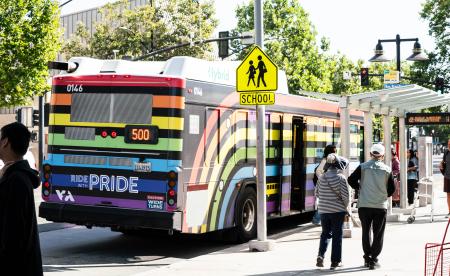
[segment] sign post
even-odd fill
[[[250,104],[257,104],[257,161],[256,163],[257,177],[257,240],[249,241],[249,247],[250,251],[268,251],[273,249],[274,245],[274,241],[267,240],[266,197],[266,192],[265,143],[265,104],[273,104],[275,101],[275,95],[270,96],[271,91],[277,90],[277,80],[278,74],[276,65],[269,59],[262,50],[263,44],[263,0],[254,0],[254,15],[255,35],[256,45],[243,61],[236,71],[236,90],[239,92],[247,92],[239,97],[241,104],[247,104],[250,100]],[[260,96],[258,92],[264,92]],[[250,93],[255,93],[255,95],[249,94]]]

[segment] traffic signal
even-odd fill
[[[444,78],[438,77],[435,80],[435,90],[438,91],[444,92],[444,87],[445,83],[444,82]]]
[[[370,85],[369,78],[369,69],[367,68],[361,68],[360,76],[361,80],[361,86],[368,86]]]
[[[15,116],[16,122],[22,123],[22,112],[21,108],[18,108],[15,112],[16,115]]]
[[[219,54],[218,52],[219,57],[223,59],[229,56],[229,41],[227,38],[226,40],[222,40],[218,41],[218,42]],[[221,31],[223,32],[219,32],[219,38],[222,38],[229,37],[229,31]]]
[[[39,117],[40,113],[39,110],[33,110],[32,124],[33,128],[34,126],[38,126],[39,124],[39,120],[40,122]]]

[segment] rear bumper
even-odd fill
[[[42,202],[39,207],[39,216],[50,221],[59,222],[64,222],[90,226],[114,227],[139,228],[146,228],[172,230],[181,231],[181,212],[158,212],[142,210],[130,209],[102,206],[93,206],[66,204],[49,202]]]

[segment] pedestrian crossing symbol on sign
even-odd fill
[[[273,91],[276,91],[278,87],[278,68],[264,52],[256,45],[245,58],[236,70],[236,91],[241,92]]]

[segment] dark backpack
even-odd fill
[[[316,166],[314,170],[313,181],[314,186],[316,186],[318,181],[318,176],[317,178],[316,172],[320,164],[319,162],[319,165]]]

